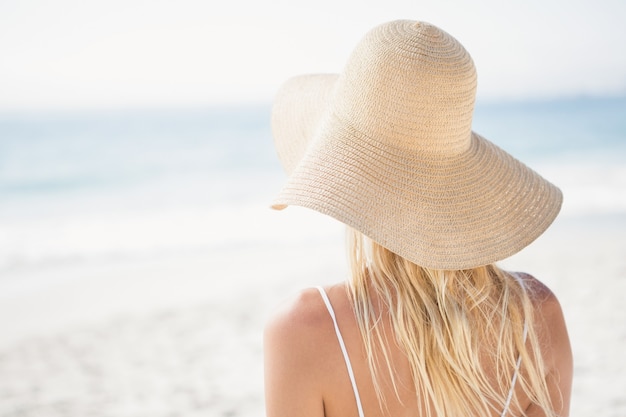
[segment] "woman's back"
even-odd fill
[[[371,29],[354,48],[341,74],[310,74],[291,78],[279,89],[272,111],[272,130],[278,155],[289,177],[271,207],[280,210],[292,205],[307,207],[347,224],[351,275],[347,284],[328,287],[328,307],[317,289],[306,290],[268,325],[266,336],[266,387],[268,417],[359,417],[358,404],[362,403],[364,417],[390,416],[449,417],[517,415],[567,416],[571,378],[571,352],[560,308],[554,296],[539,282],[528,276],[523,284],[493,264],[525,248],[548,228],[563,204],[560,189],[471,129],[478,76],[472,58],[459,41],[433,24],[399,19]],[[352,367],[361,401],[357,401],[349,375]],[[345,338],[345,357],[340,344]],[[337,318],[337,332],[331,316]]]
[[[357,402],[332,319],[318,289],[307,289],[275,316],[266,329],[266,356],[266,386],[274,387],[267,392],[268,417],[288,415],[318,417],[359,417]],[[372,378],[367,355],[346,284],[338,284],[324,289],[335,315],[353,371],[365,417],[387,417],[422,416],[426,407],[417,397],[407,356],[395,343],[389,343],[387,352],[395,381],[396,393],[388,373],[381,369],[379,382],[385,402],[381,408]],[[543,352],[548,374],[546,378],[552,395],[552,402],[558,415],[567,416],[570,392],[572,360],[568,337],[559,303],[547,287],[526,274],[523,280],[535,307],[537,317],[543,317],[536,324],[541,343],[545,348]],[[515,395],[527,416],[544,416],[543,411],[530,405],[531,401],[517,385]],[[380,321],[384,335],[393,335],[389,319]],[[495,370],[487,358],[485,368],[496,386]],[[515,416],[525,415],[519,410],[512,407],[506,415]],[[274,414],[271,404],[281,404]],[[503,412],[494,410],[492,416],[500,416]]]

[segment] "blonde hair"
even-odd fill
[[[423,404],[422,416],[488,416],[499,415],[505,407],[515,372],[521,360],[521,367],[517,377],[517,383],[532,402],[540,406],[548,417],[555,416],[545,380],[545,368],[540,351],[538,337],[533,325],[533,306],[527,291],[511,276],[494,265],[489,265],[466,270],[434,270],[421,267],[393,253],[354,230],[348,228],[348,244],[352,275],[349,285],[349,292],[363,339],[374,384],[381,407],[386,405],[380,382],[381,372],[387,372],[398,400],[401,401],[389,354],[389,341],[382,327],[382,320],[388,320],[395,337],[393,341],[407,357],[419,404]],[[508,409],[523,410],[515,394]],[[373,293],[379,301],[375,306],[372,297]],[[388,318],[381,313],[388,310]]]

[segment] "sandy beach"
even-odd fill
[[[261,222],[286,222],[291,230],[264,242],[237,242],[224,246],[136,259],[113,258],[69,261],[57,264],[5,270],[0,303],[0,417],[105,416],[216,416],[247,417],[263,415],[262,350],[262,326],[274,308],[301,288],[338,281],[346,277],[341,226],[317,214],[290,209],[284,213],[261,214]],[[575,359],[575,375],[571,416],[626,417],[626,307],[622,298],[626,290],[626,215],[562,217],[534,244],[501,264],[507,268],[528,271],[547,283],[560,298],[568,322]],[[318,222],[319,236],[304,241],[296,236],[299,221]]]

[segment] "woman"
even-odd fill
[[[265,334],[266,404],[268,417],[433,416],[568,416],[572,375],[572,357],[566,328],[558,301],[544,285],[530,275],[505,272],[493,264],[530,244],[550,225],[560,210],[562,196],[558,188],[470,129],[477,79],[472,59],[458,41],[435,26],[422,22],[394,21],[372,29],[356,47],[342,73],[302,76],[289,80],[277,95],[272,118],[276,149],[290,178],[272,206],[277,209],[297,204],[334,217],[347,225],[351,276],[347,283],[304,291],[268,323]]]

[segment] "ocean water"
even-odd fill
[[[270,105],[241,107],[113,112],[87,112],[47,114],[0,114],[0,282],[25,270],[75,262],[159,256],[188,251],[204,251],[225,247],[266,244],[297,233],[302,239],[313,239],[325,232],[313,218],[294,231],[290,222],[281,223],[267,207],[285,178],[273,149],[269,123]],[[580,98],[567,100],[536,102],[479,103],[475,111],[474,130],[499,145],[561,187],[566,195],[562,216],[610,215],[626,213],[626,98]]]

